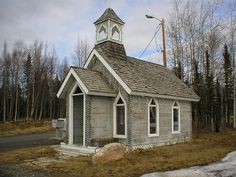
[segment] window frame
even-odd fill
[[[98,41],[103,41],[107,39],[108,38],[108,34],[107,27],[106,26],[102,24],[99,28],[98,33]],[[102,38],[101,40],[100,35],[100,31],[103,27],[105,30],[105,38]]]
[[[181,120],[180,113],[180,105],[178,101],[174,101],[174,103],[172,105],[172,134],[179,134],[181,131],[181,126],[180,121],[181,123],[180,118]],[[178,125],[179,123],[178,130],[176,131],[174,131],[174,109],[177,109],[178,111]],[[175,106],[175,104],[176,102],[177,106]]]
[[[159,123],[159,105],[156,99],[152,98],[151,98],[148,104],[148,137],[155,137],[159,136],[159,128],[160,130],[159,126],[160,128]],[[156,109],[156,133],[150,133],[150,109],[151,107],[155,107]],[[155,105],[151,105],[153,99],[154,103],[155,101]]]
[[[127,138],[127,105],[121,94],[119,93],[115,100],[113,104],[113,137],[116,138]],[[125,112],[124,110],[125,116],[125,121],[124,119],[125,129],[125,134],[123,135],[117,134],[117,108],[119,106],[124,106]],[[117,103],[119,100],[120,98],[123,102],[123,104],[117,104]]]
[[[121,41],[121,31],[117,25],[115,24],[114,24],[111,30],[111,39],[117,41]],[[113,39],[113,35],[112,32],[115,27],[116,27],[119,33],[119,39],[118,40],[114,38]]]

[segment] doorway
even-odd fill
[[[74,95],[73,98],[73,144],[80,145],[80,146],[83,145],[83,110],[83,95]]]

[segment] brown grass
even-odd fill
[[[140,176],[146,173],[150,173],[156,171],[163,171],[170,170],[198,165],[203,165],[218,161],[228,153],[232,151],[236,150],[236,132],[232,130],[229,130],[223,133],[203,133],[196,135],[192,141],[184,143],[173,145],[165,146],[144,150],[139,149],[126,154],[125,158],[121,160],[112,162],[107,164],[99,164],[93,165],[92,162],[91,157],[86,157],[82,156],[78,157],[73,157],[68,159],[64,162],[51,163],[45,167],[38,168],[38,170],[41,170],[52,176],[66,176],[101,177],[113,176],[118,177],[128,177],[126,176],[135,177]],[[0,157],[0,164],[2,160]]]
[[[10,136],[19,135],[28,134],[44,132],[51,130],[52,130],[51,121],[20,121],[18,122],[10,122],[0,123],[0,136]]]
[[[8,152],[4,153],[0,153],[0,163],[14,163],[18,164],[23,162],[24,160],[37,159],[35,158],[46,157],[56,157],[58,154],[54,149],[48,146],[44,146],[40,147],[37,147],[27,148],[16,150],[15,150]]]

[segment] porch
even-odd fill
[[[96,153],[101,149],[97,147],[93,147],[89,146],[87,147],[74,144],[72,145],[67,144],[63,143],[62,143],[59,145],[53,146],[54,149],[60,154],[66,155],[69,156],[77,156],[81,155],[88,156],[92,155]]]

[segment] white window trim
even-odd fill
[[[116,98],[113,104],[113,137],[116,138],[127,138],[127,105],[121,94],[119,93]],[[116,111],[116,107],[119,106],[125,106],[125,135],[118,135],[116,132],[116,116],[117,118]],[[121,98],[124,104],[117,104],[117,103],[120,98]]]
[[[69,128],[68,126],[69,130],[68,132],[69,134],[69,140],[68,144],[71,145],[73,145],[73,96],[79,96],[83,95],[83,146],[85,146],[85,95],[84,93],[74,94],[74,93],[78,87],[80,88],[82,92],[83,92],[83,91],[77,82],[76,82],[73,87],[69,95]]]
[[[121,42],[122,37],[120,36],[122,35],[121,31],[117,25],[115,23],[111,29],[111,38],[112,40]],[[113,36],[112,31],[115,26],[118,30],[119,32],[119,40],[114,39]]]
[[[99,28],[97,32],[97,41],[102,42],[100,41],[105,41],[108,37],[108,30],[106,26],[102,24]],[[102,27],[104,27],[106,32],[105,33],[105,38],[101,39],[100,38],[100,31]]]
[[[181,120],[180,113],[180,105],[178,101],[174,101],[174,103],[172,105],[172,134],[179,134],[181,131],[181,126],[180,121],[181,123],[180,118]],[[174,109],[178,109],[178,116],[179,116],[178,120],[179,126],[179,130],[178,131],[174,131],[174,126],[173,128],[174,122]],[[175,103],[179,104],[177,105],[179,106],[174,106]]]
[[[159,126],[160,128],[159,123],[159,105],[157,101],[155,100],[157,99],[151,98],[148,104],[148,137],[155,137],[159,136]],[[156,107],[156,124],[157,132],[155,133],[150,133],[150,107]],[[152,100],[154,100],[155,104],[157,105],[153,106],[155,105],[151,105]]]

